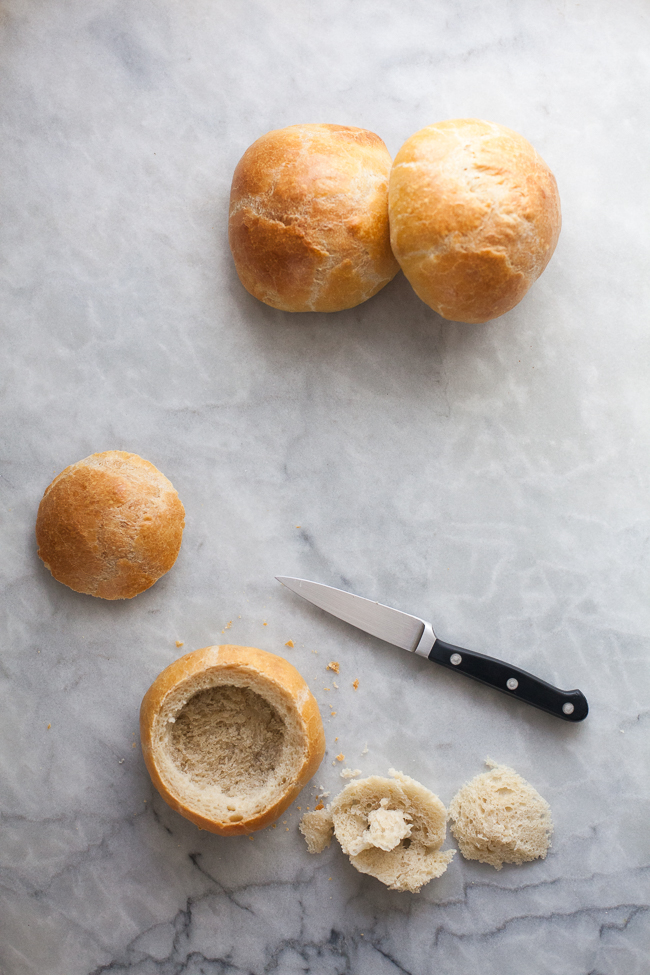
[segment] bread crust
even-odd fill
[[[293,801],[315,773],[325,753],[325,736],[318,706],[305,681],[293,665],[281,657],[256,648],[231,645],[222,645],[203,648],[183,656],[168,667],[158,676],[144,696],[140,711],[140,732],[144,760],[154,785],[164,800],[175,810],[202,829],[225,836],[244,835],[267,827],[278,818]],[[208,818],[171,789],[161,770],[160,754],[156,745],[156,722],[167,697],[184,683],[198,676],[237,670],[239,676],[248,674],[255,689],[259,693],[257,682],[259,678],[270,682],[290,697],[301,726],[305,747],[303,760],[284,789],[270,805],[259,814],[235,823]]]
[[[229,242],[240,281],[251,295],[277,309],[293,312],[317,311],[329,312],[352,308],[374,295],[392,279],[399,269],[391,250],[388,219],[388,179],[392,160],[384,143],[377,135],[364,129],[326,124],[307,124],[271,131],[251,145],[238,163],[232,181],[229,217]]]
[[[504,126],[476,119],[456,119],[433,124],[414,134],[399,150],[391,171],[389,193],[390,232],[393,251],[405,275],[420,298],[446,319],[481,324],[514,308],[546,267],[556,247],[561,227],[560,199],[554,176],[542,158],[524,137]]]
[[[111,600],[131,598],[150,587],[173,566],[180,549],[184,524],[184,508],[173,485],[154,465],[135,454],[122,451],[108,451],[94,454],[68,467],[53,480],[46,490],[39,506],[36,523],[36,534],[39,556],[55,578],[76,591]]]

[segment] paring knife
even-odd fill
[[[277,580],[291,590],[325,611],[358,628],[389,643],[422,656],[449,669],[454,670],[562,719],[573,722],[583,721],[588,713],[588,702],[580,690],[561,690],[527,672],[500,660],[446,643],[435,636],[431,624],[424,620],[365,598],[322,584],[297,578],[278,576]]]

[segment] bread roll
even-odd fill
[[[318,768],[325,752],[325,740],[319,709],[304,679],[290,663],[278,656],[255,648],[224,645],[200,649],[175,661],[158,676],[143,698],[140,714],[141,739],[145,763],[156,789],[171,807],[203,829],[226,836],[245,834],[267,827],[284,812]]]
[[[489,864],[500,870],[504,862],[518,864],[546,856],[553,828],[549,805],[532,786],[511,768],[497,764],[488,759],[486,763],[492,770],[479,775],[464,785],[451,802],[449,812],[452,823],[451,830],[458,843],[461,853],[465,858]]]
[[[303,816],[299,827],[307,841],[309,853],[321,852],[330,843],[332,830],[355,868],[378,879],[391,889],[416,893],[429,881],[443,874],[454,855],[454,851],[440,851],[446,832],[446,810],[439,798],[410,777],[390,768],[391,779],[373,776],[350,783],[333,801],[328,808],[307,813]]]
[[[517,304],[546,267],[554,251],[561,228],[560,200],[554,175],[532,146],[520,135],[504,126],[475,119],[457,119],[431,125],[414,134],[399,150],[391,170],[389,196],[390,230],[393,251],[404,273],[419,297],[445,319],[480,324],[505,313]]]
[[[185,512],[177,493],[168,479],[152,464],[135,454],[118,450],[94,454],[67,468],[55,478],[46,490],[38,510],[36,529],[39,556],[55,578],[76,591],[111,600],[131,598],[150,587],[173,566],[181,545]]]
[[[235,169],[230,197],[229,240],[239,279],[250,294],[275,308],[292,312],[331,312],[354,307],[380,291],[399,270],[390,248],[387,195],[391,158],[381,138],[365,129],[323,124],[307,124],[271,131],[249,146]]]

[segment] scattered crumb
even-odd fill
[[[359,684],[359,680],[357,679],[355,679],[352,685],[355,691],[358,690]]]
[[[301,527],[301,525],[297,525],[295,526],[297,529]]]
[[[289,831],[289,829],[287,826],[285,831]]]
[[[294,646],[294,644],[292,640],[290,638],[285,644],[286,647],[293,648]]]
[[[263,622],[263,625],[266,626],[268,625],[267,622]]]
[[[248,839],[252,841],[253,841],[254,837],[253,836],[249,836]]]
[[[297,807],[298,811],[302,811],[302,807],[299,806]]]
[[[125,758],[123,758],[118,761],[118,764],[123,764],[125,760],[123,759]]]
[[[321,802],[316,805],[315,808],[316,811],[320,810],[324,808],[324,804]]]
[[[232,626],[232,620],[228,622],[228,623],[225,627],[226,630],[230,629]]]
[[[325,691],[329,691],[332,689],[328,687],[323,687],[323,690]]]
[[[182,641],[176,640],[175,643],[176,647],[179,648],[183,646],[184,645],[184,641]]]
[[[345,757],[343,753],[340,753],[340,754],[336,756],[336,760],[340,762],[344,761]]]
[[[47,730],[49,730],[51,728],[51,724],[50,722],[47,726]]]
[[[312,654],[317,655],[318,655],[318,651],[316,650],[311,650]]]
[[[345,768],[341,771],[340,776],[345,779],[351,779],[361,774],[361,770],[357,769],[353,770],[349,768]]]
[[[336,716],[337,711],[331,711],[331,715],[332,717]]]
[[[287,820],[283,821],[283,825],[286,825],[287,821],[285,821]]]
[[[327,666],[327,669],[331,670],[338,674],[340,669],[340,667],[339,663],[335,661],[331,661]]]
[[[368,753],[369,751],[368,745],[366,741],[366,743],[364,749],[363,749],[361,754],[364,755]]]
[[[277,828],[277,824],[273,824],[272,828]]]
[[[330,791],[325,791],[323,792],[322,793],[322,798],[326,798],[329,797],[330,793]]]
[[[132,749],[135,749],[136,747],[136,742],[133,742],[132,745]]]
[[[333,683],[334,688],[338,689],[339,687],[339,686],[335,681],[331,682]]]

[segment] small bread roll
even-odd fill
[[[500,870],[504,862],[519,864],[546,856],[553,827],[549,805],[533,787],[510,767],[500,765],[488,759],[486,763],[492,770],[479,775],[464,785],[451,802],[448,813],[452,822],[451,830],[458,843],[461,853],[465,858],[489,864]]]
[[[332,802],[328,808],[306,813],[298,826],[305,837],[310,853],[320,852],[330,843],[332,831],[355,869],[374,877],[392,889],[417,893],[423,885],[443,874],[454,855],[454,851],[441,851],[446,831],[446,810],[440,799],[419,783],[400,772],[390,768],[391,779],[373,776],[350,783]]]
[[[390,249],[387,197],[391,158],[381,138],[365,129],[323,124],[303,124],[269,132],[249,147],[235,169],[230,197],[229,240],[239,278],[248,292],[272,307],[289,312],[332,312],[354,307],[380,291],[400,269]]]
[[[226,836],[245,834],[265,828],[282,814],[317,770],[325,753],[325,738],[318,705],[298,671],[282,657],[254,648],[225,645],[202,648],[175,661],[158,676],[143,698],[140,713],[140,731],[145,764],[160,795],[172,808],[205,830]]]
[[[135,454],[118,450],[94,454],[67,468],[55,478],[46,490],[38,510],[36,529],[39,556],[55,578],[76,591],[111,600],[131,598],[150,587],[173,566],[181,545],[185,512],[177,493],[168,479],[152,464]]]
[[[480,324],[505,313],[517,304],[546,267],[554,251],[561,228],[560,202],[555,177],[533,147],[520,135],[504,126],[475,119],[457,119],[430,125],[409,138],[396,155],[390,178],[389,201],[391,241],[395,257],[419,297],[445,319]]]

